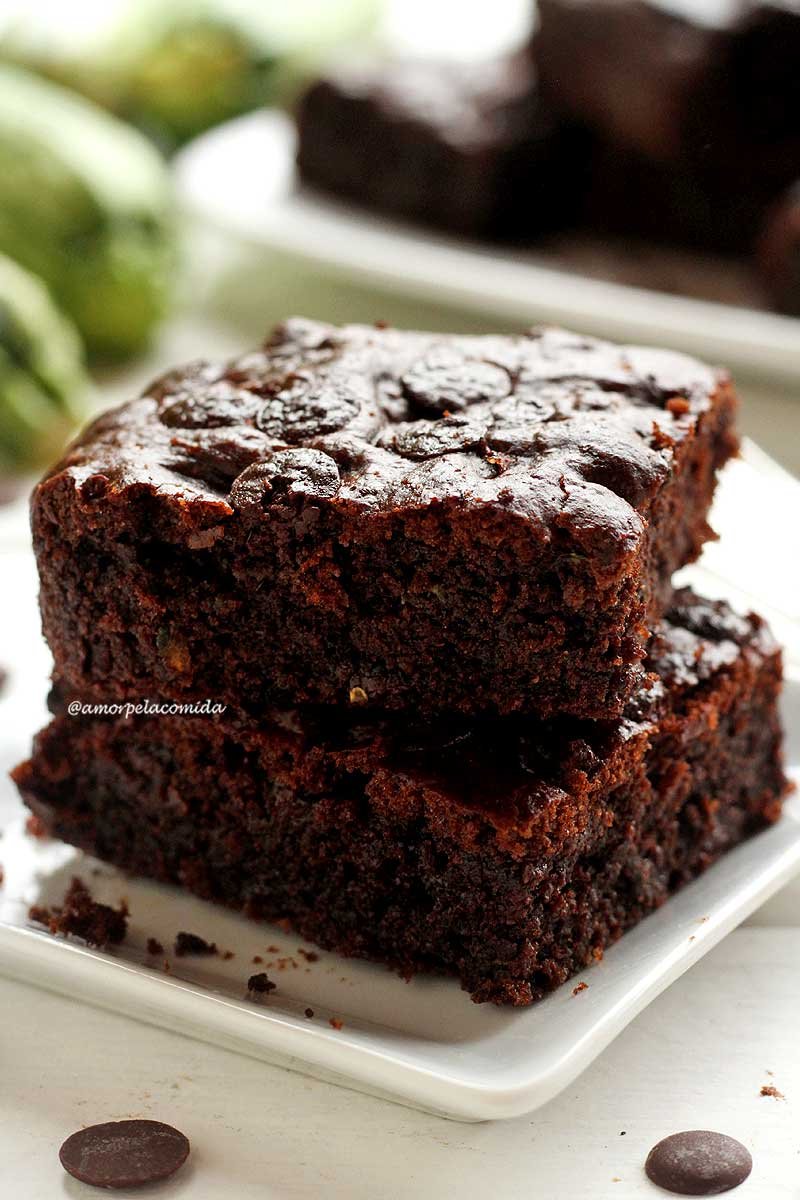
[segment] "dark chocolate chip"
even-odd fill
[[[96,1187],[115,1188],[136,1187],[165,1179],[175,1173],[187,1159],[190,1151],[189,1141],[181,1132],[161,1122],[135,1119],[98,1124],[76,1132],[65,1141],[59,1151],[60,1161],[65,1170],[76,1179]]]
[[[645,1164],[645,1171],[652,1182],[667,1190],[680,1195],[711,1196],[720,1194],[738,1186],[749,1176],[752,1169],[752,1156],[741,1143],[729,1136],[710,1131],[694,1130],[674,1134],[660,1141],[650,1152]]]
[[[237,508],[257,505],[266,500],[288,495],[310,495],[314,497],[326,498],[334,495],[338,489],[340,481],[339,472],[335,462],[329,455],[317,450],[306,448],[279,451],[263,462],[251,464],[234,482],[230,494],[230,503]]]
[[[413,405],[424,413],[436,414],[451,413],[466,409],[470,404],[482,401],[497,401],[508,395],[511,389],[511,380],[508,372],[495,364],[466,358],[458,352],[446,347],[437,347],[416,363],[402,376],[401,383],[403,393]]]
[[[226,380],[220,380],[210,385],[201,380],[196,383],[190,381],[184,384],[176,398],[165,404],[160,413],[160,421],[168,427],[199,429],[241,425],[253,421],[261,410],[262,398],[246,390],[236,387]]]
[[[379,440],[378,444],[394,451],[403,457],[420,460],[477,447],[486,433],[486,423],[473,421],[460,414],[435,421],[423,420],[398,425]]]
[[[270,437],[294,445],[310,438],[339,431],[349,424],[359,412],[359,405],[352,395],[354,384],[352,379],[341,380],[332,375],[319,381],[297,374],[288,388],[278,393],[262,406],[256,422],[259,428]]]

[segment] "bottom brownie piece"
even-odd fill
[[[232,717],[58,717],[37,737],[32,758],[13,773],[26,802],[51,833],[134,873],[172,882],[261,919],[287,918],[302,936],[344,954],[382,960],[407,975],[423,969],[453,973],[476,1000],[522,1005],[536,1000],[602,953],[602,949],[732,846],[778,817],[784,792],[777,704],[781,675],[780,653],[759,617],[738,618],[725,606],[679,592],[652,653],[653,676],[618,721],[538,721],[522,718],[427,725],[303,712],[272,713],[259,727]]]

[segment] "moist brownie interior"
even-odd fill
[[[760,619],[735,616],[726,606],[680,592],[652,648],[651,675],[617,720],[540,722],[523,716],[491,721],[349,718],[343,712],[273,711],[257,723],[234,716],[113,719],[57,716],[14,776],[27,803],[51,833],[134,873],[169,881],[262,919],[287,918],[301,935],[342,953],[385,961],[403,973],[443,971],[457,976],[475,1000],[530,1004],[600,955],[608,944],[735,844],[778,817],[786,784],[781,765],[777,702],[781,674],[780,653]],[[61,713],[68,695],[57,692],[53,707]]]

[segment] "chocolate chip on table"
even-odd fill
[[[645,1171],[650,1180],[665,1190],[681,1195],[704,1196],[718,1195],[738,1186],[749,1176],[752,1169],[752,1158],[747,1149],[738,1141],[726,1135],[706,1130],[695,1130],[681,1132],[668,1136],[652,1148],[645,1163]]]
[[[59,1156],[62,1166],[74,1178],[96,1187],[127,1188],[153,1183],[173,1175],[187,1159],[190,1151],[189,1141],[181,1132],[166,1124],[157,1121],[134,1119],[97,1124],[74,1133],[61,1146]]]

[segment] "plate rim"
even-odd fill
[[[522,322],[549,321],[576,326],[602,337],[661,345],[732,365],[740,371],[784,385],[800,381],[800,318],[583,276],[572,270],[528,263],[504,248],[453,238],[343,204],[303,188],[301,209],[284,189],[293,181],[294,127],[288,115],[275,109],[261,109],[223,124],[197,138],[176,155],[172,164],[179,204],[193,216],[252,245],[322,267],[329,272],[416,299],[432,300],[467,311]],[[272,140],[278,168],[272,174],[273,204],[264,208],[264,222],[256,228],[233,210],[220,211],[213,189],[197,185],[225,143],[260,136]],[[480,271],[481,289],[474,288],[474,272]],[[228,173],[214,169],[214,178],[223,180]],[[259,156],[250,154],[246,161],[259,162]],[[321,222],[323,236],[313,228]]]
[[[406,1104],[455,1120],[467,1121],[514,1118],[532,1111],[555,1097],[587,1068],[642,1010],[800,870],[800,798],[789,799],[779,822],[733,849],[610,948],[605,958],[612,961],[615,949],[630,947],[634,938],[647,942],[653,918],[672,913],[678,926],[676,906],[691,907],[693,897],[713,884],[720,870],[747,867],[748,886],[712,905],[700,906],[711,910],[689,942],[677,941],[637,978],[630,989],[587,1024],[566,1050],[535,1061],[527,1073],[519,1067],[504,1081],[481,1081],[435,1065],[424,1065],[358,1039],[358,1034],[296,1023],[290,1013],[253,1007],[190,981],[157,974],[143,966],[37,930],[0,920],[0,973],[55,992],[254,1057]],[[570,996],[574,981],[570,978],[548,998]],[[237,1027],[243,1017],[249,1020],[243,1031]]]

